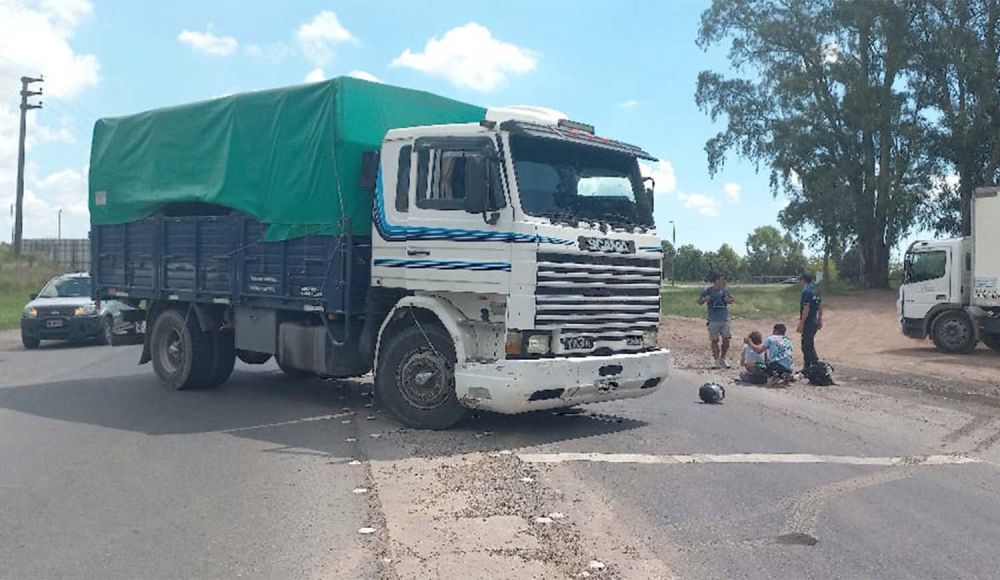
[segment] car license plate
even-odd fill
[[[46,327],[49,328],[55,328],[62,327],[64,323],[63,322],[62,320],[50,320],[46,322]]]

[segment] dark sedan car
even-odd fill
[[[42,340],[96,341],[102,344],[110,344],[113,334],[133,325],[125,320],[124,312],[132,309],[118,301],[105,301],[98,304],[91,299],[91,281],[88,273],[72,273],[58,276],[50,280],[39,293],[32,295],[31,300],[25,307],[21,321],[22,344],[29,349],[37,348]]]

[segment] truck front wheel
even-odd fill
[[[375,385],[379,400],[402,422],[408,426],[423,429],[446,429],[463,420],[468,410],[460,405],[455,392],[454,368],[456,360],[455,351],[449,335],[440,327],[425,323],[422,327],[410,326],[391,336],[381,349]]]
[[[948,353],[969,354],[975,347],[977,342],[975,328],[971,319],[964,311],[955,310],[943,313],[935,319],[931,332],[932,340],[938,349]]]
[[[168,309],[159,314],[155,320],[150,338],[150,350],[154,370],[165,388],[177,390],[210,386],[216,374],[213,338],[209,333],[201,332],[195,314],[186,315],[177,309]]]

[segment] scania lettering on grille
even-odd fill
[[[566,337],[560,338],[564,348],[568,350],[591,350],[594,346],[594,341],[593,337],[587,336],[575,336],[571,337]]]
[[[617,239],[606,238],[586,237],[582,236],[578,238],[580,249],[585,251],[596,252],[631,254],[635,254],[635,245],[633,241]]]

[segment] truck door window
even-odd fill
[[[445,210],[463,210],[465,195],[465,162],[467,157],[476,154],[465,151],[431,151],[421,150],[420,168],[427,164],[429,171],[425,169],[423,173],[428,176],[425,181],[418,176],[419,181],[416,201],[418,208]]]
[[[408,145],[401,148],[399,156],[397,178],[397,182],[395,204],[395,209],[400,212],[407,212],[409,205],[410,176],[411,162],[412,146]]]
[[[947,255],[945,251],[932,251],[928,252],[921,252],[913,254],[906,274],[906,283],[915,283],[938,279],[945,276],[947,263]]]

